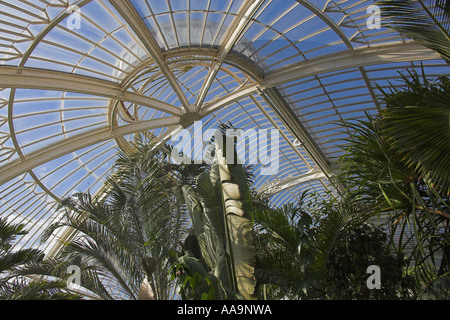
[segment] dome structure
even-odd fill
[[[400,84],[399,71],[414,67],[430,76],[450,73],[449,67],[436,53],[383,26],[373,25],[375,12],[368,10],[373,1],[349,0],[219,0],[15,0],[0,3],[0,213],[11,222],[24,224],[30,232],[15,243],[16,248],[40,248],[51,256],[57,252],[56,240],[68,235],[60,232],[44,243],[39,240],[45,227],[59,219],[58,202],[77,191],[99,193],[119,150],[130,151],[130,143],[139,132],[153,137],[160,143],[175,144],[177,133],[189,131],[195,138],[194,127],[200,122],[203,132],[228,122],[254,138],[267,133],[268,144],[276,144],[276,150],[256,150],[250,144],[243,146],[245,154],[254,156],[255,189],[270,195],[275,206],[294,201],[303,190],[311,189],[322,195],[334,191],[332,162],[342,153],[341,147],[348,136],[337,123],[341,120],[364,118],[365,112],[376,113],[382,108],[377,85]],[[277,154],[276,168],[268,174],[263,173],[273,152]]]

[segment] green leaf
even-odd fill
[[[419,43],[435,51],[448,61],[450,61],[450,22],[449,24],[450,13],[448,9],[448,4],[443,5],[441,0],[409,0],[407,1],[389,0],[376,2],[381,8],[384,25],[412,38]]]

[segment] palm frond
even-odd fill
[[[82,295],[78,295],[65,291],[66,287],[66,283],[63,281],[35,281],[24,278],[17,278],[12,281],[4,283],[0,286],[0,300],[80,300]]]
[[[24,225],[22,224],[12,224],[7,221],[7,219],[4,219],[0,217],[0,249],[5,250],[9,249],[10,245],[8,244],[13,241],[14,241],[17,236],[27,234],[27,230],[24,230]]]
[[[187,221],[188,213],[176,196],[181,190],[178,178],[167,174],[163,158],[159,152],[152,147],[152,143],[147,143],[138,139],[134,145],[135,153],[129,154],[121,152],[111,175],[107,179],[102,193],[95,197],[88,194],[77,194],[61,202],[65,212],[64,219],[50,227],[47,235],[59,228],[68,227],[75,231],[73,237],[65,243],[59,257],[70,260],[78,259],[84,267],[82,275],[87,283],[86,289],[102,298],[109,299],[120,296],[130,299],[136,299],[144,279],[148,280],[156,299],[165,299],[173,294],[174,283],[169,280],[170,258],[179,247],[182,239],[187,236]],[[145,263],[149,258],[156,262],[156,268],[149,271]]]
[[[412,38],[419,43],[433,50],[442,56],[443,59],[450,61],[450,17],[449,2],[444,0],[388,0],[375,3],[381,7],[382,15],[384,18],[384,25],[393,29],[408,37]]]
[[[333,201],[334,205],[330,208],[328,208],[327,216],[321,221],[316,232],[315,245],[316,252],[315,256],[314,269],[321,275],[325,272],[327,263],[331,252],[335,247],[341,233],[347,228],[353,228],[361,223],[365,220],[365,210],[358,206],[356,202],[352,198],[345,197],[341,199]]]
[[[45,255],[41,250],[31,248],[23,249],[11,252],[11,243],[17,235],[27,234],[27,232],[21,224],[12,224],[0,218],[0,235],[2,242],[0,249],[0,272],[2,275],[0,279],[0,300],[7,299],[15,300],[24,299],[30,300],[33,299],[81,299],[80,295],[73,294],[67,291],[65,279],[68,276],[66,272],[55,273],[55,271],[60,270],[63,263],[59,261],[44,260]]]
[[[299,229],[297,229],[293,219],[289,219],[289,216],[297,215],[300,210],[299,208],[291,204],[287,204],[275,210],[270,208],[258,210],[255,210],[254,216],[255,222],[260,232],[263,232],[262,236],[270,236],[272,240],[279,243],[293,251],[296,252],[300,243],[300,238],[301,234]]]
[[[428,80],[424,77],[423,82],[417,72],[409,72],[409,77],[401,75],[405,84],[404,88],[389,92],[384,92],[384,100],[386,104],[386,108],[382,115],[380,123],[393,141],[393,146],[403,154],[406,164],[415,168],[420,177],[435,188],[450,195],[450,80],[446,77],[442,77],[433,81]]]

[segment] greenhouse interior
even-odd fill
[[[0,0],[0,300],[341,300],[450,300],[450,0],[363,1],[359,0]]]

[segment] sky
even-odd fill
[[[130,71],[147,61],[148,55],[138,37],[126,24],[108,0],[94,0],[50,30],[31,53],[24,66],[83,75],[117,83],[121,82]],[[322,19],[296,1],[290,0],[281,1],[267,0],[262,5],[234,48],[234,53],[239,54],[265,72],[347,50],[347,43]],[[33,89],[16,89],[12,106],[14,133],[25,156],[68,137],[108,125],[109,99],[76,93]],[[341,134],[334,121],[363,115],[365,110],[376,110],[371,93],[359,69],[355,68],[341,72],[331,72],[282,84],[277,89],[291,107],[294,114],[302,120],[328,156],[337,156],[331,140]],[[164,52],[177,47],[217,48],[242,4],[242,0],[190,0],[131,0],[134,6]],[[38,179],[57,197],[67,196],[76,191],[88,189],[95,192],[109,171],[117,150],[114,140],[73,152],[38,167],[33,171]],[[45,15],[40,9],[47,5],[39,0],[14,0],[0,4],[0,66],[18,66],[23,55],[37,35],[45,30],[47,16],[53,19],[66,9],[56,6],[48,7]],[[265,110],[259,109],[249,97],[233,103],[204,119],[205,129],[217,127],[221,121],[232,119],[234,125],[244,129],[259,128],[273,128],[276,122],[284,135],[280,140],[280,167],[277,177],[283,179],[309,171],[298,154],[310,160],[302,148],[294,152],[292,148],[294,138],[279,121],[260,97],[253,95]],[[0,213],[16,221],[25,218],[35,223],[30,242],[37,246],[37,236],[42,226],[42,217],[50,218],[55,214],[51,200],[28,174],[15,179],[0,189]],[[367,19],[367,5],[355,0],[342,2],[352,19],[333,9],[331,1],[315,0],[313,4],[336,24],[347,38],[356,49],[399,40],[388,29],[370,30],[364,25]],[[152,71],[146,70],[128,90],[137,90],[167,102],[179,105],[173,90],[159,78],[151,83]],[[225,95],[240,87],[246,75],[233,66],[225,63],[205,102]],[[187,71],[176,73],[191,103],[195,101],[195,93],[200,89],[207,74],[207,65],[199,65]],[[386,79],[394,76],[412,63],[400,63],[365,68],[368,79],[386,85]],[[5,119],[8,115],[9,89],[0,90],[0,146],[13,147],[9,133],[11,129]],[[275,196],[275,201],[280,204],[290,201],[296,197],[303,187],[298,187]],[[448,73],[448,68],[439,61],[426,62],[431,74]],[[163,114],[152,109],[139,107],[138,114],[143,121]],[[259,176],[255,183],[261,187],[276,177]],[[0,152],[0,166],[6,163],[8,154]],[[314,188],[324,191],[324,184],[315,183]],[[18,185],[23,192],[15,191],[14,182]],[[269,121],[265,113],[271,114],[273,122]],[[210,3],[210,13],[203,12]],[[17,153],[10,160],[18,159]]]

